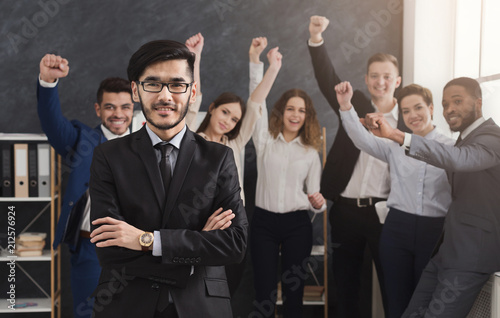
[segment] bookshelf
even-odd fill
[[[28,279],[28,283],[23,280],[22,284],[31,284],[46,297],[31,298],[15,293],[14,301],[17,306],[14,311],[8,294],[0,304],[0,315],[10,315],[14,313],[36,313],[45,312],[50,313],[51,318],[61,317],[61,288],[60,275],[61,271],[60,246],[55,250],[51,248],[54,237],[56,222],[60,215],[61,207],[60,197],[61,193],[61,157],[55,153],[54,149],[50,147],[50,196],[36,197],[0,197],[0,203],[8,207],[8,211],[16,213],[8,213],[9,216],[15,216],[15,220],[22,220],[24,211],[15,209],[18,203],[29,203],[36,207],[37,214],[29,223],[21,228],[15,224],[20,222],[8,223],[10,231],[16,236],[29,230],[38,219],[48,217],[50,221],[50,227],[47,231],[47,242],[41,256],[21,256],[11,253],[11,240],[7,239],[7,246],[0,246],[0,262],[15,265],[9,266],[14,272],[17,278],[22,272]],[[42,134],[10,134],[0,133],[0,143],[48,143],[46,136]],[[31,274],[24,264],[32,262],[49,263],[50,273],[50,289],[39,284],[40,277]],[[17,279],[12,284],[17,285],[22,283]],[[11,178],[15,178],[13,172]],[[15,221],[9,218],[9,222]],[[7,288],[11,288],[10,282]]]

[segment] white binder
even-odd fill
[[[39,189],[38,193],[39,197],[50,197],[50,145],[46,143],[38,143],[38,185]]]
[[[28,180],[28,144],[14,144],[14,172],[15,190],[14,188],[15,197],[29,197]]]

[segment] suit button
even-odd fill
[[[73,201],[71,201],[67,204],[69,204],[69,206],[73,206],[74,202],[73,204]]]
[[[159,290],[159,284],[157,283],[153,283],[151,287],[152,289],[156,291]]]
[[[178,263],[179,261],[178,257],[174,257],[172,261],[174,263]]]

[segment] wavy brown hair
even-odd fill
[[[277,138],[279,134],[284,129],[283,116],[287,104],[290,98],[295,97],[299,97],[303,99],[305,103],[306,111],[305,121],[304,124],[299,131],[299,135],[303,144],[309,146],[310,146],[319,151],[322,143],[320,131],[320,127],[314,107],[311,99],[307,93],[300,89],[290,89],[283,94],[274,105],[269,118],[269,131],[273,138]]]
[[[211,115],[211,111],[222,105],[232,103],[239,103],[240,105],[242,114],[240,119],[232,130],[225,134],[229,140],[235,139],[239,135],[241,124],[246,112],[246,105],[242,98],[235,94],[228,92],[224,92],[216,98],[209,108],[205,117],[196,132],[197,133],[204,132],[210,124]]]

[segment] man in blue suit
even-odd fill
[[[38,113],[42,128],[53,148],[62,156],[69,168],[69,174],[66,191],[62,203],[62,211],[57,226],[53,245],[54,249],[62,242],[67,243],[71,253],[71,285],[73,297],[74,317],[90,317],[94,299],[89,298],[96,287],[101,269],[96,254],[94,245],[90,241],[90,223],[89,219],[90,203],[88,196],[88,188],[90,173],[90,169],[94,148],[98,145],[108,140],[128,135],[133,113],[132,93],[129,81],[119,78],[107,78],[100,85],[97,95],[97,101],[94,106],[96,114],[101,120],[101,124],[96,127],[92,128],[77,120],[70,121],[63,116],[58,94],[58,80],[67,76],[69,71],[68,61],[62,57],[47,53],[40,62],[40,74],[37,87]]]

